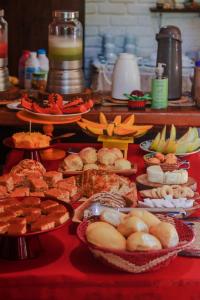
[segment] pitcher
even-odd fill
[[[124,96],[125,93],[129,94],[134,90],[139,90],[141,89],[140,76],[139,70],[137,62],[137,57],[132,54],[126,53],[121,53],[116,63],[113,71],[112,88],[112,97],[116,99],[127,100],[127,96]]]

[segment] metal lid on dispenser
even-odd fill
[[[70,11],[58,10],[54,10],[52,14],[54,18],[72,19],[78,19],[79,17],[79,12],[77,11]]]
[[[169,25],[170,26],[165,26],[161,27],[159,32],[156,36],[156,40],[164,39],[165,38],[169,38],[182,42],[181,36],[181,32],[179,28],[175,26]]]

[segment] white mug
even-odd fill
[[[126,53],[121,53],[116,63],[113,71],[112,86],[112,96],[113,98],[118,99],[127,100],[127,96],[124,96],[125,93],[129,94],[134,90],[139,90],[141,89],[140,76],[139,70],[137,62],[137,57],[132,54]]]

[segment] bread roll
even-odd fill
[[[104,156],[104,152],[105,154],[108,150],[109,152],[109,149],[105,147],[104,147],[100,149],[99,149],[97,153],[97,160],[100,161],[100,158],[103,154]]]
[[[87,148],[82,149],[79,154],[79,155],[81,158],[84,164],[91,164],[96,163],[97,159],[97,156],[96,149],[95,149],[91,147],[87,147]]]
[[[121,150],[117,148],[113,148],[111,149],[112,153],[114,153],[116,157],[116,159],[120,159],[123,158],[123,154]]]
[[[77,154],[72,154],[68,155],[64,160],[63,163],[63,167],[65,170],[69,170],[78,171],[83,169],[83,163],[79,155]]]
[[[111,225],[107,223],[101,222],[95,222],[88,225],[86,232],[86,237],[88,241],[89,242],[99,247],[103,247],[108,249],[121,250],[125,250],[126,248],[126,239]]]
[[[127,242],[127,250],[130,251],[145,251],[154,250],[158,250],[162,249],[161,243],[160,242],[157,238],[150,234],[141,232],[135,232],[128,237]]]
[[[140,208],[133,208],[131,212],[130,212],[128,216],[136,216],[142,219],[148,226],[149,227],[156,225],[160,223],[160,221],[156,216],[144,209]]]
[[[122,159],[117,159],[114,163],[115,169],[118,170],[126,170],[131,169],[131,162],[125,159],[121,158]]]
[[[157,237],[159,239],[161,243],[164,248],[168,248],[177,246],[179,242],[179,237],[175,227],[171,224],[166,222],[160,222],[158,225],[150,227],[150,233]]]
[[[100,220],[108,223],[116,227],[122,222],[126,215],[115,210],[111,209],[108,208],[108,209],[103,210],[100,216]]]
[[[126,237],[127,237],[131,234],[135,232],[149,232],[148,227],[143,220],[135,216],[132,216],[128,218],[125,218],[123,222],[119,224],[119,226],[117,228],[120,233]]]
[[[116,159],[116,155],[113,153],[112,152],[110,149],[105,150],[107,151],[102,151],[101,154],[98,155],[98,159],[100,163],[106,165],[106,166],[111,165],[113,165]]]
[[[92,170],[90,169],[94,170],[94,169],[98,170],[99,168],[97,164],[93,163],[88,163],[90,164],[85,164],[83,168],[84,171],[88,170]]]

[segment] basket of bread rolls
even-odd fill
[[[187,161],[181,161],[174,153],[170,153],[165,155],[161,153],[149,153],[143,156],[146,167],[152,166],[155,165],[160,165],[163,171],[171,171],[179,169],[181,167],[187,169],[189,168],[189,162]]]
[[[139,273],[152,271],[165,266],[193,241],[194,237],[193,230],[187,225],[181,221],[162,214],[155,215],[142,208],[133,208],[128,214],[124,214],[112,209],[106,209],[101,212],[99,219],[94,221],[89,220],[85,220],[77,227],[77,235],[82,242],[88,246],[93,255],[105,263],[119,270],[134,273]]]

